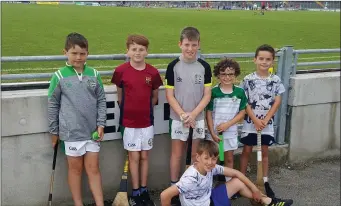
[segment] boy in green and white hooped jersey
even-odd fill
[[[65,66],[61,68],[52,76],[48,93],[48,111],[49,131],[52,135],[52,146],[54,147],[59,139],[62,140],[68,163],[68,181],[75,206],[79,206],[83,205],[81,194],[81,177],[84,164],[89,179],[89,183],[97,206],[104,206],[101,176],[99,169],[99,159],[100,143],[104,134],[104,127],[106,123],[106,100],[103,85],[98,71],[90,67],[85,64],[88,54],[88,42],[86,38],[80,34],[76,33],[72,33],[67,36],[65,45],[64,52],[68,59]],[[99,138],[97,141],[92,140],[91,134],[96,131],[98,132]]]
[[[240,66],[235,60],[226,58],[220,61],[214,68],[213,74],[219,79],[219,84],[212,89],[211,99],[206,109],[206,118],[209,131],[212,138],[215,142],[224,141],[224,165],[230,168],[233,168],[233,153],[238,147],[238,132],[237,123],[243,119],[246,113],[247,99],[245,92],[242,88],[234,85],[235,79],[240,73]],[[218,133],[223,132],[223,141],[218,137]],[[232,178],[226,177],[226,181],[228,181]]]

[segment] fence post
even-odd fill
[[[277,133],[277,140],[278,144],[283,144],[285,143],[286,119],[288,116],[287,105],[288,107],[288,101],[290,86],[289,87],[290,82],[290,78],[292,74],[292,69],[293,69],[292,65],[293,59],[293,46],[285,46],[282,51],[283,51],[283,63],[281,69],[281,75],[280,77],[285,89],[285,93],[282,94],[282,99],[280,107],[277,113],[279,115],[279,119]]]

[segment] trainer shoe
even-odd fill
[[[148,191],[144,191],[141,195],[142,202],[144,206],[156,206],[155,204],[151,199]]]
[[[171,206],[181,206],[181,201],[180,203],[179,195],[176,196],[171,199]]]
[[[142,202],[142,200],[141,196],[130,196],[129,201],[129,205],[132,206],[144,206]]]
[[[264,185],[266,193],[267,196],[271,198],[275,198],[275,194],[271,188],[268,182],[265,182]]]
[[[293,204],[293,200],[291,199],[285,199],[273,198],[271,202],[268,206],[289,206]]]

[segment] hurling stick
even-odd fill
[[[262,194],[266,194],[265,191],[264,183],[263,178],[263,172],[262,159],[261,142],[261,131],[257,131],[257,174],[256,185],[258,189],[259,189]],[[251,200],[252,205],[263,205],[260,203],[258,203],[253,200]]]
[[[124,170],[121,179],[119,191],[116,195],[116,196],[113,202],[112,206],[129,206],[127,188],[128,190],[128,180],[129,162],[129,156],[127,155],[124,167]]]

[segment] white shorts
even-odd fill
[[[170,124],[171,137],[174,141],[175,140],[187,141],[189,134],[189,128],[184,127],[183,122],[176,120],[169,120],[171,121]],[[204,120],[199,120],[197,121],[196,122],[195,127],[193,130],[193,139],[204,139],[205,137],[205,124]]]
[[[148,126],[150,127],[142,128],[131,128],[125,127],[124,130],[123,135],[123,139],[124,149],[128,150],[129,151],[137,151],[148,150],[152,149],[153,145],[154,131],[153,126]]]
[[[82,156],[87,152],[99,152],[100,150],[100,142],[95,141],[91,140],[84,140],[86,141],[68,142],[64,142],[65,148],[65,154],[68,156],[72,156],[77,157]]]

